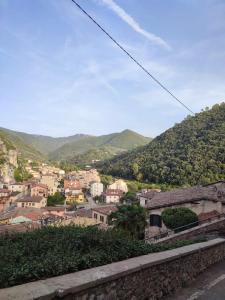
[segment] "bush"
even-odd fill
[[[146,244],[142,241],[132,240],[124,233],[111,229],[107,230],[100,230],[94,227],[88,227],[86,228],[73,226],[53,227],[48,226],[41,229],[30,232],[13,234],[0,236],[0,288],[21,284],[31,281],[47,278],[98,266],[150,253],[163,251],[194,243],[191,241],[180,241],[172,245],[154,245]]]
[[[65,200],[65,197],[59,192],[57,192],[53,195],[48,196],[47,201],[47,206],[63,205]]]
[[[198,225],[198,218],[196,214],[191,210],[188,208],[166,208],[162,213],[162,219],[164,223],[168,228],[173,230],[177,228],[176,232],[182,231],[195,226]],[[184,226],[183,228],[178,228],[181,227]],[[191,224],[191,223],[195,223],[196,224]]]

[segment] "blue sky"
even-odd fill
[[[185,118],[188,112],[151,80],[75,7],[71,0],[0,0],[0,109],[1,113],[0,126],[27,132],[56,136],[65,136],[77,133],[85,133],[97,135],[120,131],[127,128],[137,131],[148,136],[155,136]],[[184,102],[197,113],[203,108],[225,100],[225,0],[218,0],[76,0],[101,24],[133,55]]]

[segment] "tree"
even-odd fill
[[[185,226],[175,231],[178,232],[193,227],[197,225],[198,225],[198,218],[197,216],[191,209],[182,207],[180,208],[168,208],[163,211],[161,216],[164,223],[168,228],[173,230],[180,227]],[[191,224],[194,223],[196,224]]]
[[[57,192],[53,195],[48,196],[47,201],[47,206],[51,206],[62,205],[64,204],[65,198],[60,192]]]
[[[117,211],[112,213],[109,217],[109,223],[115,227],[117,229],[122,230],[128,233],[132,238],[137,239],[143,239],[144,237],[144,232],[146,224],[146,210],[138,204],[135,204],[131,205],[124,205],[118,206],[118,210]]]
[[[134,192],[128,192],[121,198],[121,202],[125,201],[127,203],[135,203],[137,200],[136,193]]]

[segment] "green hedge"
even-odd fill
[[[64,227],[47,227],[31,232],[0,236],[0,288],[21,284],[31,281],[47,278],[98,266],[146,254],[170,249],[186,245],[193,243],[193,241],[183,241],[169,246],[149,245],[143,242],[130,239],[123,233],[111,229],[106,231],[92,227],[86,228],[70,226]]]

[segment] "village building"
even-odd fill
[[[174,208],[185,207],[190,209],[198,215],[202,219],[206,219],[208,215],[213,215],[225,213],[225,182],[220,181],[206,186],[193,186],[195,187],[177,189],[167,192],[156,193],[152,198],[148,200],[147,204],[148,214],[148,225],[146,229],[146,236],[150,237],[164,232],[168,230],[162,220],[161,215],[163,211],[167,208]]]
[[[92,197],[101,196],[103,192],[104,187],[102,183],[100,182],[94,182],[90,184],[90,192]]]
[[[40,182],[40,183],[44,184],[48,186],[49,193],[50,195],[54,195],[58,190],[58,183],[57,178],[53,175],[48,173],[44,175],[42,175]]]
[[[160,189],[147,189],[137,193],[137,199],[138,199],[140,204],[142,207],[146,207],[148,201],[152,199],[155,195],[161,191]]]
[[[10,197],[8,196],[4,196],[0,197],[0,212],[4,211],[4,210],[10,206]]]
[[[120,190],[124,193],[127,193],[128,192],[128,188],[126,182],[124,180],[120,179],[118,180],[117,180],[113,183],[108,186],[108,189],[113,189]]]
[[[9,197],[11,192],[10,191],[9,189],[0,189],[0,197]]]
[[[80,184],[81,184],[81,188],[90,188],[90,184],[93,182],[100,182],[100,177],[97,170],[95,169],[92,169],[88,170],[84,170],[74,171],[69,174],[69,178],[79,180]]]
[[[99,207],[93,208],[92,209],[92,218],[93,218],[99,222],[104,223],[102,224],[108,225],[109,223],[109,217],[112,212],[116,212],[117,211],[117,207],[113,205],[107,206],[107,205]]]
[[[75,179],[67,179],[65,180],[64,181],[64,186],[66,201],[67,204],[81,203],[84,202],[84,195],[81,188],[81,184],[80,184],[79,180]]]
[[[23,183],[13,183],[8,185],[8,189],[12,192],[17,192],[22,193],[27,191],[27,186]]]
[[[104,194],[103,194],[105,198],[105,202],[108,203],[119,203],[122,196],[123,196],[123,192],[121,190],[117,189],[107,189]]]
[[[48,186],[46,184],[40,183],[38,183],[31,186],[30,191],[32,197],[35,196],[39,196],[47,198],[48,196]]]
[[[20,198],[16,201],[17,207],[26,207],[41,208],[46,206],[47,204],[47,199],[45,197],[39,196],[25,196]]]

